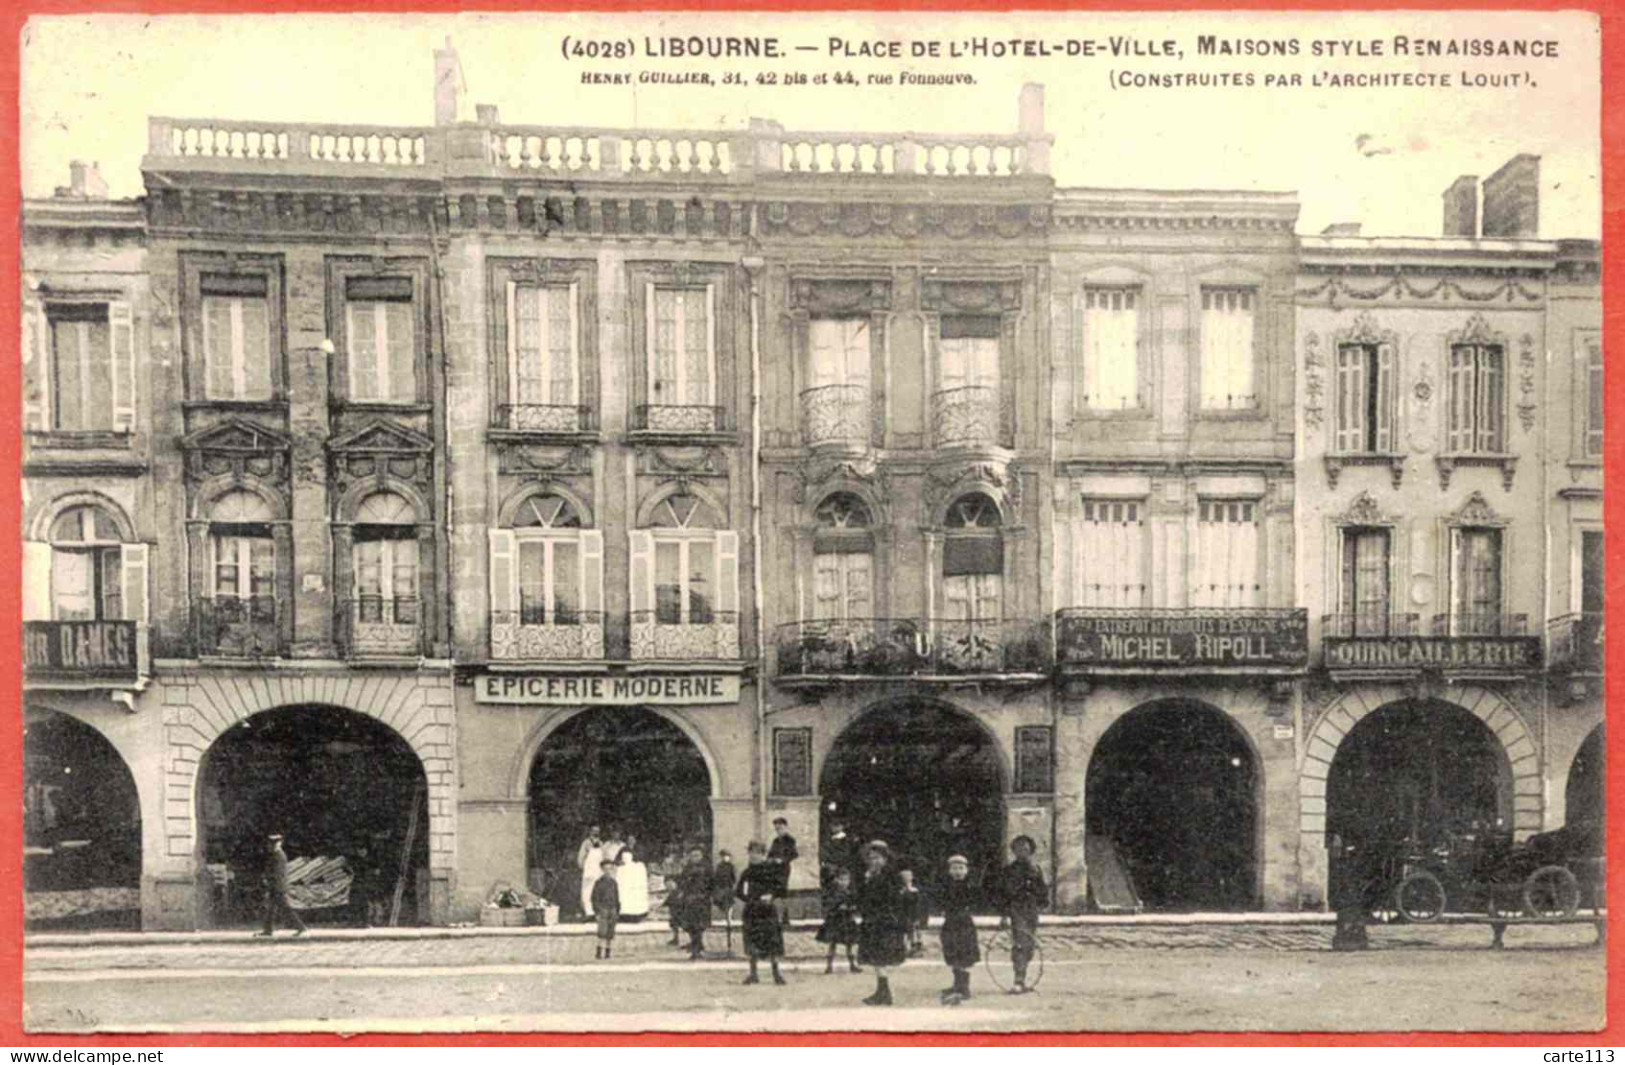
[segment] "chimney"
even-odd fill
[[[1018,135],[1025,141],[1026,159],[1024,170],[1028,174],[1048,175],[1050,171],[1050,146],[1053,139],[1045,130],[1044,99],[1044,85],[1037,83],[1026,83],[1021,90],[1018,99]]]
[[[69,163],[70,181],[68,186],[57,186],[53,194],[58,198],[85,199],[106,199],[108,195],[108,187],[99,172],[99,164],[74,160]]]
[[[1478,180],[1476,175],[1461,175],[1443,192],[1443,236],[1474,238],[1478,236]]]
[[[1343,222],[1330,224],[1323,229],[1321,235],[1329,237],[1357,237],[1361,235],[1362,223],[1358,222]]]
[[[1483,237],[1536,239],[1539,233],[1540,156],[1519,153],[1483,182]]]
[[[445,48],[434,50],[435,72],[434,99],[435,103],[435,126],[446,126],[455,124],[458,120],[462,97],[466,89],[463,73],[458,56],[448,35],[445,39]]]

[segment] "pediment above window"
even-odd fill
[[[183,437],[179,443],[183,451],[215,452],[241,454],[259,454],[288,450],[291,445],[290,438],[279,432],[243,419],[231,418],[222,422],[201,428]]]
[[[351,432],[334,438],[327,445],[330,452],[337,454],[425,454],[433,451],[433,440],[421,432],[379,418]]]

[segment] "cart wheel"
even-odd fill
[[[1571,871],[1562,866],[1548,865],[1535,870],[1524,882],[1522,896],[1524,910],[1528,916],[1536,918],[1571,918],[1579,908],[1580,894],[1577,880]]]
[[[1446,892],[1442,884],[1436,876],[1424,870],[1410,873],[1397,886],[1394,897],[1396,910],[1410,922],[1425,923],[1437,920],[1445,910]]]

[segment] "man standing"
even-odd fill
[[[306,926],[298,914],[290,905],[287,897],[289,860],[282,847],[282,834],[271,834],[268,838],[268,857],[262,877],[262,883],[265,889],[264,921],[262,931],[256,933],[256,937],[273,937],[277,914],[285,914],[295,929],[295,937],[304,934]]]
[[[1027,979],[1028,967],[1035,952],[1039,910],[1048,903],[1048,890],[1041,872],[1033,861],[1037,846],[1030,836],[1018,835],[1009,846],[1015,858],[1005,869],[1001,886],[1004,920],[1008,922],[1012,938],[1011,958],[1014,971],[1014,985],[1009,993],[1022,995],[1028,992]]]
[[[775,869],[779,879],[779,889],[774,892],[774,903],[782,924],[789,924],[789,914],[787,902],[793,861],[799,856],[796,839],[790,834],[787,819],[781,816],[772,820],[775,836],[770,845],[767,856],[768,863]]]

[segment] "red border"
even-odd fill
[[[468,0],[45,0],[18,0],[0,14],[0,80],[9,95],[0,127],[1,145],[12,161],[0,198],[0,330],[8,357],[0,362],[0,396],[19,393],[21,361],[13,345],[20,336],[20,193],[18,88],[20,35],[29,14],[166,14],[203,13],[535,11],[539,10],[960,11],[991,13],[1027,10],[1176,11],[1586,10],[1600,15],[1602,26],[1602,97],[1603,291],[1615,294],[1604,309],[1605,347],[1625,353],[1625,262],[1615,250],[1625,246],[1625,13],[1606,0],[1120,0],[1112,4],[1091,0],[732,0],[716,5],[700,0],[641,0],[633,5],[605,0]],[[817,1034],[514,1034],[338,1036],[325,1034],[233,1035],[30,1036],[22,1031],[21,803],[0,802],[0,883],[6,903],[0,917],[0,1044],[23,1046],[361,1046],[702,1045],[913,1046],[992,1045],[1323,1046],[1328,1045],[1503,1046],[1596,1046],[1620,1043],[1625,1027],[1625,981],[1610,981],[1606,997],[1609,1024],[1602,1032],[1569,1035],[1477,1033],[1274,1033],[1222,1032],[1118,1034],[837,1033]],[[0,794],[19,795],[22,769],[20,726],[20,582],[0,580],[0,682],[18,697],[11,742],[0,742]],[[0,574],[21,572],[21,542],[14,533],[21,521],[21,441],[19,405],[0,402]],[[1625,846],[1625,789],[1610,775],[1608,848],[1612,865]],[[1625,376],[1613,369],[1608,378],[1606,412],[1609,425],[1625,420]],[[1605,483],[1625,470],[1625,432],[1611,432],[1605,444]],[[1608,590],[1609,613],[1625,613],[1625,565],[1613,565]],[[1621,921],[1612,921],[1606,961],[1615,974],[1625,954]],[[1612,491],[1605,499],[1605,525],[1616,530],[1625,511],[1625,491]],[[1614,639],[1607,650],[1607,673],[1625,678],[1625,640]],[[1625,736],[1615,729],[1607,755],[1614,766],[1625,765]]]

